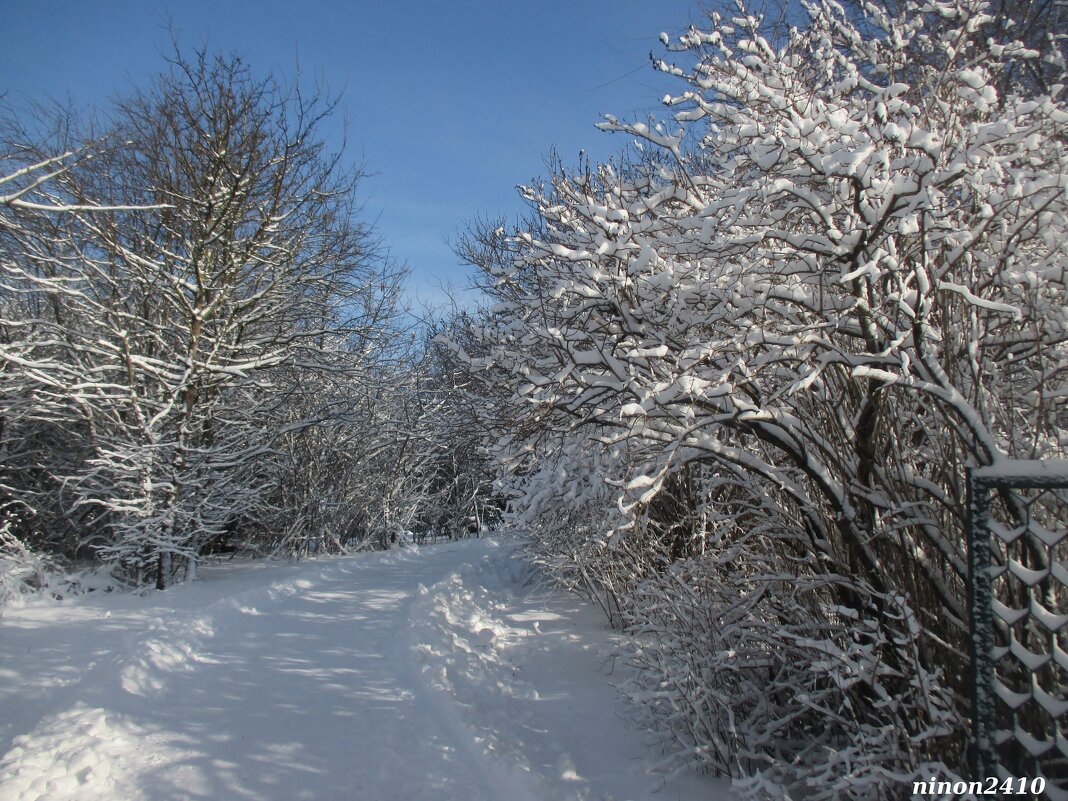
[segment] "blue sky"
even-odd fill
[[[574,161],[580,149],[602,160],[626,147],[625,138],[593,129],[603,112],[627,118],[662,114],[659,97],[679,87],[647,66],[650,50],[660,55],[659,32],[677,33],[701,17],[696,0],[530,1],[457,0],[450,2],[308,0],[303,3],[242,0],[159,2],[150,0],[2,0],[5,46],[0,51],[0,90],[14,107],[31,100],[58,99],[99,106],[162,69],[170,21],[184,45],[242,54],[259,75],[272,71],[291,79],[299,62],[303,81],[322,80],[340,97],[347,128],[347,155],[375,174],[362,185],[366,218],[373,220],[394,257],[410,266],[409,293],[414,300],[440,300],[439,285],[464,286],[468,277],[447,245],[476,215],[515,215],[523,210],[514,187],[544,173],[544,157],[554,146],[566,161]],[[340,142],[343,127],[340,115],[327,133]]]

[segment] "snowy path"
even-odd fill
[[[205,581],[142,598],[104,595],[61,604],[37,604],[5,612],[0,625],[0,801],[129,801],[175,799],[291,801],[363,800],[515,801],[565,799],[729,799],[722,783],[694,775],[665,783],[643,770],[654,752],[617,718],[623,709],[610,686],[603,656],[610,639],[594,611],[565,596],[524,587],[521,568],[505,547],[487,540],[286,566],[243,565],[206,570]]]

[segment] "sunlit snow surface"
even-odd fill
[[[658,756],[653,743],[621,722],[626,711],[611,686],[623,670],[608,658],[612,641],[596,610],[533,583],[509,547],[486,539],[284,566],[248,563],[206,568],[200,582],[144,597],[101,594],[67,602],[39,602],[5,611],[0,621],[0,801],[126,801],[180,799],[303,801],[376,800],[509,801],[568,799],[644,799],[725,801],[731,797],[723,782],[692,774],[665,782],[644,768]]]

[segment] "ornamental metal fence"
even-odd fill
[[[1009,461],[968,471],[969,588],[973,701],[972,764],[973,778],[1046,778],[1042,799],[1068,801],[1068,461]]]

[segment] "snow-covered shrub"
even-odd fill
[[[475,232],[483,248],[470,248],[494,299],[469,362],[473,378],[498,389],[487,417],[512,424],[494,432],[509,491],[542,527],[533,536],[572,580],[597,565],[590,587],[610,575],[615,612],[651,643],[644,662],[653,712],[679,753],[711,768],[833,797],[896,798],[911,776],[937,763],[963,772],[967,640],[964,469],[1006,458],[1063,458],[1068,444],[1064,381],[1068,373],[1068,118],[1064,85],[1012,81],[1038,54],[997,36],[986,4],[975,0],[902,3],[895,14],[876,4],[809,3],[807,24],[777,37],[745,7],[667,43],[678,63],[658,63],[685,86],[664,101],[677,112],[672,125],[609,121],[601,127],[634,136],[642,146],[631,163],[558,168],[547,184],[523,190],[537,217],[527,230]],[[729,667],[731,650],[751,656],[752,673]],[[603,462],[610,464],[598,493],[583,491]],[[740,743],[744,767],[727,761],[725,742]],[[707,543],[716,539],[733,547],[726,561]],[[696,475],[697,491],[680,491]]]
[[[917,658],[922,633],[905,599],[883,597],[856,580],[822,571],[812,560],[783,558],[784,535],[748,531],[712,548],[704,557],[678,561],[640,583],[629,596],[627,628],[634,638],[626,649],[637,673],[624,690],[637,704],[640,723],[665,735],[666,767],[681,768],[696,763],[721,775],[732,776],[747,798],[894,799],[906,792],[914,778],[925,778],[931,764],[960,749],[966,725],[953,690]]]
[[[636,573],[641,574],[643,554],[614,537],[616,529],[626,523],[626,518],[615,505],[616,488],[612,486],[612,475],[619,470],[619,456],[577,443],[564,442],[555,453],[545,447],[531,472],[518,484],[513,484],[512,512],[507,519],[513,529],[525,532],[527,553],[561,586],[580,593],[595,601],[615,625],[622,624],[621,603]]]
[[[53,566],[47,557],[30,549],[12,532],[12,522],[8,518],[0,527],[0,608],[25,596],[38,592],[47,585]]]

